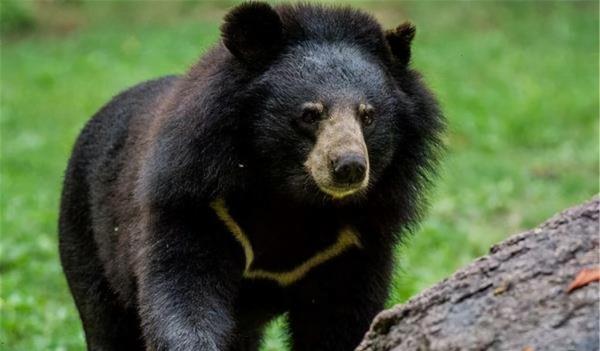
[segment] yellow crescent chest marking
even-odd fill
[[[218,216],[235,238],[241,245],[244,251],[245,259],[245,273],[249,270],[250,266],[254,259],[254,255],[252,247],[250,242],[245,234],[234,219],[231,217],[223,199],[214,200],[210,205]]]
[[[223,199],[218,199],[209,204],[218,217],[242,247],[245,255],[245,268],[243,276],[249,279],[267,279],[274,280],[282,286],[288,286],[301,279],[312,269],[325,262],[339,255],[347,249],[353,246],[361,248],[362,245],[356,232],[348,226],[341,230],[335,243],[317,253],[291,270],[283,272],[275,272],[258,269],[251,269],[250,267],[254,259],[254,254],[252,246],[248,238],[236,221],[231,217]]]

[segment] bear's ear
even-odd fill
[[[394,29],[386,31],[385,37],[393,55],[402,65],[409,65],[411,54],[411,43],[415,35],[416,29],[414,25],[409,22],[405,22]]]
[[[224,44],[229,51],[238,59],[243,62],[252,66],[264,64],[275,56],[281,48],[282,44],[282,23],[279,16],[270,5],[260,2],[249,2],[237,6],[226,15],[221,30]]]

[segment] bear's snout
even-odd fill
[[[366,187],[369,181],[369,158],[361,124],[357,117],[354,109],[350,106],[334,106],[328,118],[321,121],[317,134],[317,139],[305,163],[306,168],[319,188],[324,192],[336,198],[341,198],[353,194]]]
[[[366,175],[367,165],[365,157],[363,155],[355,153],[349,153],[336,158],[331,163],[332,167],[331,171],[334,182],[339,186],[353,186],[362,183]]]

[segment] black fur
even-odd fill
[[[223,43],[232,54],[238,59],[252,66],[264,66],[270,62],[281,48],[282,44],[282,24],[280,19],[276,12],[267,4],[261,3],[247,3],[239,6],[230,12],[225,18],[221,30],[223,34]]]
[[[400,64],[407,65],[409,62],[411,54],[411,43],[414,38],[416,32],[416,28],[410,23],[404,23],[399,26],[393,30],[386,31],[386,39],[394,56],[398,60]]]
[[[231,11],[223,27],[223,40],[184,76],[162,78],[136,86],[114,98],[89,121],[77,141],[65,177],[60,216],[60,248],[62,264],[83,322],[89,350],[143,349],[160,350],[256,350],[264,324],[277,315],[288,311],[293,350],[349,350],[357,345],[375,313],[384,306],[392,265],[392,250],[399,234],[419,220],[424,188],[435,165],[443,122],[435,101],[416,72],[408,67],[413,31],[399,30],[386,36],[373,17],[352,9],[305,5],[272,7],[252,2]],[[370,188],[359,194],[336,201],[319,190],[302,165],[315,139],[296,125],[300,104],[317,99],[328,105],[347,104],[368,100],[375,110],[375,122],[363,128],[371,165]],[[242,248],[207,205],[216,198],[225,198],[232,215],[245,230],[256,250],[255,265],[275,272],[289,269],[332,243],[341,227],[351,225],[360,235],[363,248],[354,248],[316,268],[292,285],[284,288],[269,280],[249,280],[242,277],[245,262]]]

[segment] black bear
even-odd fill
[[[225,16],[221,41],[183,76],[170,76],[142,83],[117,96],[90,119],[77,140],[65,176],[59,220],[61,262],[83,323],[89,350],[257,350],[265,323],[286,312],[293,350],[351,350],[358,344],[375,314],[384,306],[393,263],[393,249],[401,233],[418,221],[423,203],[422,194],[438,158],[444,122],[434,98],[409,63],[414,27],[407,23],[385,33],[371,15],[350,8],[313,5],[271,5],[255,2],[239,5]]]

